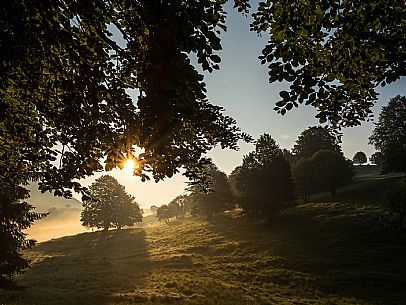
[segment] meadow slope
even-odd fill
[[[85,233],[41,243],[24,254],[32,260],[32,266],[16,280],[21,289],[14,291],[0,290],[0,304],[26,304],[47,305],[94,304],[109,305],[150,304],[326,304],[398,305],[404,304],[406,296],[406,242],[394,235],[390,228],[372,218],[360,218],[359,213],[374,212],[380,206],[345,200],[351,192],[357,192],[357,188],[350,189],[342,193],[344,199],[331,202],[317,202],[296,207],[285,212],[277,219],[270,223],[249,220],[235,215],[223,215],[211,222],[201,219],[190,219],[140,228],[103,232]],[[362,188],[368,187],[363,181]]]

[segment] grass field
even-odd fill
[[[32,266],[16,280],[22,289],[14,291],[0,291],[0,304],[36,304],[40,305],[57,304],[100,304],[105,305],[154,304],[337,304],[405,305],[406,293],[406,243],[398,237],[394,236],[390,228],[373,220],[358,217],[356,213],[381,208],[382,200],[377,203],[365,201],[362,190],[368,188],[375,193],[375,199],[379,194],[378,184],[383,188],[390,180],[384,178],[361,181],[338,194],[343,199],[322,201],[322,195],[313,203],[299,206],[283,213],[281,217],[271,223],[251,221],[233,214],[224,215],[210,222],[200,219],[190,219],[141,228],[103,232],[86,233],[42,243],[24,254],[32,260]]]

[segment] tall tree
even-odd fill
[[[363,164],[367,162],[367,157],[365,153],[361,151],[360,151],[356,153],[353,158],[353,163],[360,165]]]
[[[227,175],[219,170],[214,164],[206,165],[204,173],[207,185],[206,184],[192,185],[189,187],[190,197],[193,201],[194,205],[192,209],[192,213],[205,216],[209,219],[213,218],[217,214],[229,208],[233,205],[233,197],[231,187]]]
[[[388,105],[383,106],[378,120],[375,124],[375,127],[372,134],[369,139],[370,144],[373,144],[376,149],[381,152],[383,160],[383,172],[392,172],[390,171],[406,172],[406,96],[401,96],[399,95],[390,99]]]
[[[19,273],[28,266],[27,260],[23,258],[21,251],[34,245],[35,240],[31,239],[26,240],[26,234],[22,230],[29,228],[33,221],[44,217],[48,214],[32,212],[33,207],[23,200],[28,197],[28,191],[22,187],[18,186],[13,189],[8,189],[7,193],[0,192],[0,259],[0,284],[3,288],[9,282],[12,276]]]
[[[17,187],[36,179],[41,190],[54,190],[55,195],[71,196],[71,190],[86,191],[77,181],[105,168],[122,167],[126,158],[136,157],[139,165],[134,172],[144,180],[152,177],[157,181],[171,176],[184,167],[184,174],[191,179],[199,177],[198,173],[207,162],[203,154],[216,145],[236,149],[239,139],[249,139],[236,126],[233,119],[223,114],[223,109],[207,101],[203,77],[190,62],[188,54],[196,54],[200,67],[207,72],[217,68],[220,57],[216,54],[221,48],[218,31],[225,28],[224,2],[212,1],[100,1],[41,1],[12,0],[2,3],[0,10],[0,194],[7,194]],[[11,224],[13,220],[0,209],[0,217]],[[133,157],[135,147],[141,147],[144,152]],[[133,101],[128,90],[139,94]],[[2,246],[11,248],[16,240]],[[12,201],[2,202],[12,207]]]
[[[103,175],[94,182],[89,188],[89,196],[83,200],[83,204],[84,208],[81,214],[81,219],[83,226],[90,227],[103,228],[105,231],[112,227],[120,229],[124,226],[130,226],[142,221],[142,214],[140,209],[133,197],[125,192],[125,188],[114,178],[108,175]]]
[[[283,114],[302,103],[313,106],[318,112],[316,116],[322,124],[328,120],[333,127],[358,125],[372,114],[372,107],[377,99],[376,86],[394,82],[406,73],[406,52],[403,39],[406,35],[404,2],[397,0],[343,1],[321,0],[310,1],[296,0],[291,1],[277,0],[260,2],[251,27],[258,33],[268,32],[270,38],[260,57],[263,64],[269,65],[270,82],[285,81],[291,84],[290,91],[280,91],[281,100],[276,103],[276,110]]]
[[[301,133],[296,141],[293,149],[291,150],[296,157],[296,159],[305,159],[310,158],[317,152],[321,150],[328,150],[332,151],[341,152],[341,148],[338,143],[336,138],[327,127],[317,126],[313,126],[307,128]]]
[[[295,198],[294,191],[294,185],[292,181],[290,166],[284,157],[281,150],[273,138],[268,134],[262,134],[256,142],[255,150],[244,157],[242,165],[238,169],[234,171],[232,179],[239,194],[237,201],[247,214],[252,215],[256,215],[260,214],[266,217],[270,218],[279,214],[281,210],[292,204]]]

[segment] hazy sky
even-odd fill
[[[272,135],[282,148],[291,149],[299,134],[306,128],[310,126],[318,125],[318,121],[314,117],[316,112],[312,107],[303,105],[290,111],[284,116],[279,115],[273,110],[275,102],[279,100],[279,92],[288,86],[279,83],[269,84],[267,66],[261,66],[258,57],[266,42],[266,38],[258,36],[249,30],[250,17],[244,17],[234,10],[229,9],[227,20],[228,31],[221,35],[223,49],[220,54],[222,60],[219,71],[215,71],[211,74],[205,74],[209,100],[214,104],[222,106],[226,109],[225,114],[232,116],[242,130],[255,138],[264,133],[268,133]],[[118,170],[114,170],[108,173],[116,178],[136,199],[141,207],[148,207],[153,204],[159,205],[168,203],[176,196],[183,193],[186,181],[180,174],[157,184],[153,181],[142,183],[138,177],[133,177]],[[368,145],[368,138],[371,134],[373,129],[373,122],[364,122],[361,126],[345,129],[342,141],[342,148],[347,158],[352,158],[357,151],[364,151],[368,157],[374,152],[373,146]],[[240,143],[240,151],[215,149],[208,154],[219,168],[228,174],[241,163],[243,156],[253,149],[253,144]],[[377,119],[381,107],[393,96],[406,94],[406,78],[402,78],[395,83],[379,89],[380,96],[378,102],[373,109]],[[82,181],[83,185],[88,185],[102,174],[98,174]]]

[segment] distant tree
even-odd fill
[[[90,227],[103,228],[105,231],[112,227],[120,229],[124,226],[130,226],[142,221],[142,215],[139,207],[132,196],[125,192],[125,188],[114,178],[108,175],[104,175],[97,179],[89,188],[89,197],[84,198],[83,203],[84,208],[81,214],[81,219],[83,226]]]
[[[192,199],[194,203],[192,210],[192,214],[204,216],[210,219],[215,215],[231,207],[233,203],[233,197],[231,187],[226,174],[222,172],[213,164],[210,164],[205,167],[204,173],[206,176],[206,182],[208,185],[208,190],[206,189],[206,185],[197,184],[189,186],[190,195],[190,199]]]
[[[169,208],[176,217],[176,218],[180,219],[185,218],[186,214],[191,210],[193,204],[193,200],[190,195],[180,195],[176,197],[168,204]]]
[[[22,187],[17,186],[5,193],[0,193],[0,280],[0,286],[5,287],[6,282],[10,281],[13,275],[21,273],[28,265],[28,261],[23,256],[21,251],[34,245],[35,240],[31,239],[26,239],[26,234],[22,230],[29,228],[33,221],[45,217],[48,213],[36,213],[32,211],[35,208],[24,201],[28,196],[29,191]]]
[[[169,223],[170,219],[172,216],[169,209],[168,205],[165,204],[157,208],[157,212],[156,216],[160,222],[161,221],[163,220],[167,223]]]
[[[322,187],[330,190],[331,195],[335,196],[338,188],[343,185],[344,185],[350,181],[354,175],[354,172],[352,162],[344,157],[342,153],[326,150],[322,150],[314,154],[312,160],[315,164],[315,172],[317,179],[317,183]]]
[[[356,153],[353,158],[353,163],[360,165],[363,164],[367,162],[367,157],[365,153],[361,151],[360,151]]]
[[[297,191],[299,192],[302,198],[303,202],[308,203],[310,199],[311,194],[320,189],[318,176],[317,169],[317,163],[312,159],[305,159],[300,161],[292,168],[292,172]]]
[[[328,150],[332,151],[341,152],[341,148],[338,144],[336,137],[325,127],[319,126],[313,126],[306,129],[301,133],[296,141],[292,152],[296,157],[298,159],[306,159],[310,158],[317,152],[321,150]]]
[[[377,165],[382,165],[384,161],[383,158],[383,156],[381,152],[377,152],[373,153],[370,157],[370,162]]]
[[[393,171],[402,172],[406,172],[406,96],[401,96],[399,95],[390,99],[387,106],[383,106],[377,123],[375,123],[375,128],[369,139],[370,144],[373,144],[375,148],[382,153],[383,161],[383,173]]]
[[[281,150],[273,138],[268,134],[262,134],[257,141],[255,150],[244,157],[242,165],[238,169],[233,172],[233,180],[239,195],[237,201],[239,205],[243,208],[248,215],[262,215],[269,218],[273,217],[279,214],[281,210],[292,204],[295,198],[294,191],[294,186],[291,175],[290,166],[284,157]]]
[[[158,209],[158,206],[154,205],[152,205],[150,206],[150,210],[152,213],[156,213]]]

